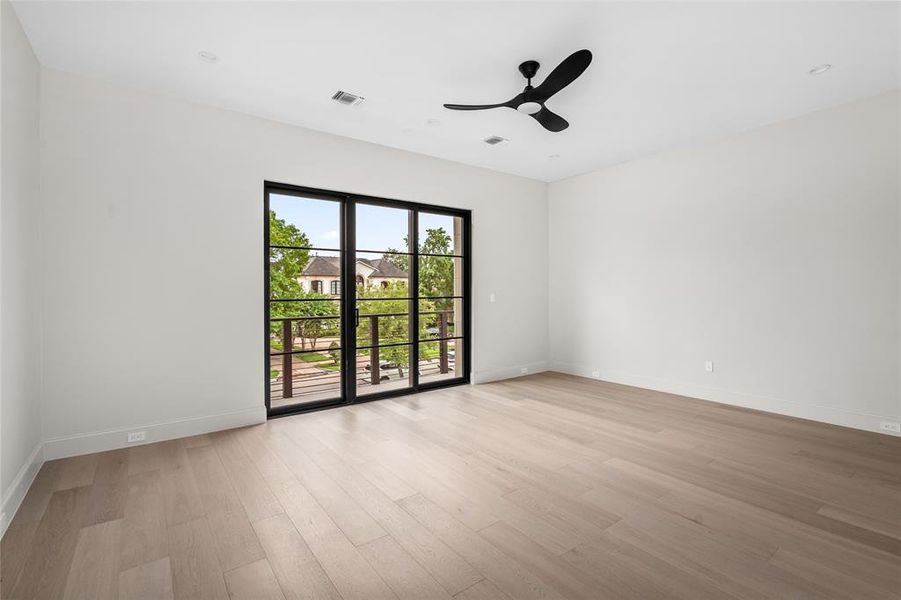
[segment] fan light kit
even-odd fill
[[[809,70],[809,75],[819,75],[824,73],[832,68],[832,64],[821,64]]]
[[[591,63],[592,55],[589,50],[583,49],[572,54],[556,67],[539,86],[533,88],[531,81],[540,67],[539,62],[532,60],[519,64],[519,71],[528,81],[522,93],[503,103],[483,105],[444,104],[445,108],[456,110],[482,110],[503,107],[512,108],[533,118],[546,129],[552,132],[559,132],[569,127],[569,123],[564,119],[547,108],[545,102],[580,76]]]

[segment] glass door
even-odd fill
[[[413,387],[412,348],[414,341],[413,314],[415,298],[410,265],[412,255],[410,242],[414,212],[408,209],[358,202],[355,206],[355,289],[356,395],[360,396]]]
[[[344,322],[342,306],[343,286],[343,199],[283,190],[267,190],[267,244],[266,285],[268,293],[267,330],[268,409],[273,413],[290,412],[301,407],[311,408],[345,401],[342,334]]]
[[[271,416],[403,394],[469,381],[470,289],[469,260],[470,215],[468,211],[277,184],[265,184],[266,303],[266,404]]]

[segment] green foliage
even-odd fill
[[[339,348],[340,346],[338,342],[332,341],[329,346],[328,353],[332,360],[334,366],[339,366],[341,358],[341,352]]]
[[[294,325],[296,329],[295,334],[300,338],[301,348],[305,349],[309,343],[309,349],[315,348],[317,340],[321,337],[336,337],[340,335],[340,324],[337,318],[317,318],[297,321]],[[315,317],[333,317],[339,315],[339,302],[332,299],[328,295],[314,292],[303,292],[301,297],[309,299],[306,302],[290,303],[299,305],[294,316]]]
[[[422,256],[420,259],[419,278],[420,296],[425,297],[448,296],[454,295],[454,258],[442,256]],[[427,236],[421,245],[420,252],[428,254],[452,254],[451,236],[445,232],[444,228],[427,229]],[[436,307],[443,309],[451,308],[453,301],[449,299],[435,300]]]
[[[383,255],[383,259],[409,274],[410,270],[409,265],[409,256],[405,254],[388,254],[391,252],[400,252],[393,248],[388,248],[387,253]]]
[[[273,319],[283,317],[337,316],[339,308],[337,302],[329,300],[329,295],[304,291],[298,279],[309,260],[309,251],[305,249],[270,248],[270,297],[276,299],[310,299],[305,302],[270,302],[270,315]],[[314,348],[317,338],[338,334],[338,319],[316,320],[297,321],[292,324],[292,333],[300,341],[300,349]],[[294,225],[277,218],[274,211],[269,211],[269,233],[271,245],[303,247],[310,245],[307,236]],[[282,321],[275,321],[270,324],[273,340],[272,347],[281,351]]]
[[[298,280],[299,276],[309,260],[309,250],[304,249],[300,250],[280,248],[270,248],[270,298],[300,298],[302,288]],[[309,241],[306,235],[297,229],[295,225],[286,223],[283,219],[277,218],[274,211],[269,210],[269,229],[270,245],[304,247],[309,246]],[[290,316],[286,314],[278,314],[273,306],[272,316]]]
[[[375,286],[362,287],[358,285],[357,297],[369,299],[358,303],[360,314],[360,323],[356,333],[358,346],[372,346],[372,319],[367,315],[387,315],[377,317],[378,325],[378,345],[409,342],[409,316],[411,300],[373,300],[371,299],[409,297],[407,282],[391,282],[387,287]],[[409,345],[379,347],[379,360],[399,364],[403,368],[409,367]],[[421,302],[422,310],[432,310],[431,302]]]
[[[441,256],[421,256],[420,261],[419,282],[421,295],[430,297],[454,295],[454,258]],[[426,238],[420,242],[420,252],[427,254],[453,254],[452,236],[441,227],[426,230]],[[384,259],[405,271],[409,272],[409,256],[402,254],[385,254]],[[435,301],[439,308],[451,308],[452,300]],[[394,248],[389,248],[389,252],[398,252]]]

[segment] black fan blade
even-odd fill
[[[530,95],[540,101],[545,101],[571,83],[585,71],[591,62],[593,56],[589,50],[583,49],[572,54],[559,64],[540,85],[535,88]]]
[[[542,107],[542,109],[531,115],[534,119],[540,123],[543,127],[552,132],[559,132],[569,127],[569,123],[565,119],[554,113],[545,107]]]
[[[504,103],[487,105],[472,105],[450,104],[444,104],[443,106],[448,109],[457,110],[480,110],[496,108],[501,107],[505,107],[509,106],[509,102]]]

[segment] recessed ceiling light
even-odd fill
[[[560,154],[552,154],[547,157],[550,159],[556,159],[560,158]]]
[[[831,69],[833,65],[824,63],[820,65],[814,67],[807,72],[811,75],[819,75]]]
[[[212,52],[206,51],[198,51],[198,57],[203,61],[209,63],[214,63],[218,61],[218,56]]]

